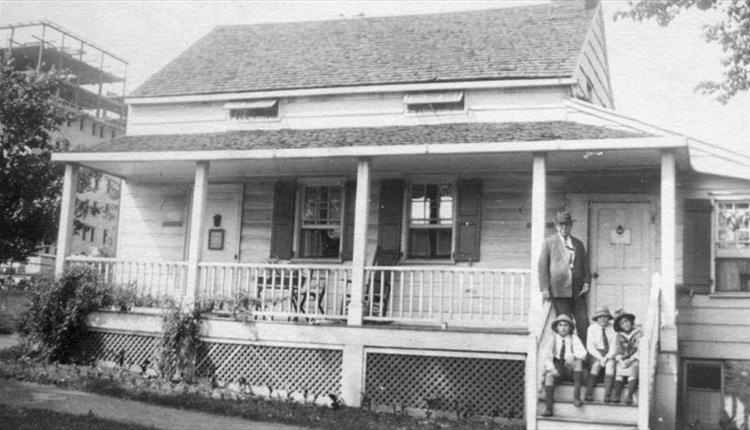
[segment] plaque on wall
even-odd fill
[[[208,248],[210,250],[224,250],[224,229],[219,228],[209,229]]]

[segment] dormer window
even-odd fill
[[[449,92],[427,92],[406,94],[403,101],[407,113],[420,113],[443,112],[459,112],[464,111],[464,91],[451,91]]]
[[[224,104],[222,108],[229,111],[229,118],[237,120],[264,120],[275,119],[279,117],[278,104],[278,100],[258,100],[238,102],[232,102]]]

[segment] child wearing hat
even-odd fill
[[[554,390],[556,381],[563,379],[568,380],[572,379],[574,383],[574,403],[578,408],[582,405],[580,394],[582,378],[583,361],[586,357],[587,353],[579,337],[574,334],[575,325],[572,319],[567,315],[561,314],[552,322],[551,327],[554,334],[551,341],[551,345],[545,347],[545,374],[544,381],[545,403],[546,407],[543,416],[553,416]]]
[[[590,364],[590,370],[585,397],[585,401],[593,401],[593,389],[597,378],[602,369],[604,369],[604,383],[605,393],[604,402],[610,402],[612,393],[613,383],[615,372],[615,347],[616,333],[612,321],[613,317],[606,306],[601,306],[595,312],[592,319],[595,323],[588,327],[586,341],[586,347],[589,354]]]
[[[623,380],[627,376],[627,389],[624,401],[627,404],[633,404],[633,395],[637,386],[639,370],[638,349],[640,340],[643,335],[640,329],[635,327],[635,316],[622,310],[616,313],[614,323],[617,334],[615,345],[616,375],[614,385],[614,392],[612,398],[613,402],[620,402],[620,393],[624,384]]]

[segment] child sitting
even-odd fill
[[[543,416],[552,416],[553,412],[554,394],[555,383],[559,380],[574,380],[574,403],[576,407],[581,407],[580,393],[582,377],[583,361],[586,357],[587,353],[579,337],[574,334],[574,323],[568,315],[561,314],[550,324],[554,334],[550,345],[544,349],[545,361],[545,374],[544,381],[545,403],[546,407]]]
[[[639,371],[638,348],[640,339],[643,335],[640,329],[634,327],[635,315],[621,311],[616,312],[614,323],[617,332],[615,349],[616,371],[612,401],[616,403],[620,401],[620,392],[623,387],[623,381],[624,377],[628,378],[627,385],[627,389],[624,401],[628,405],[633,403],[633,395],[637,386]]]
[[[590,373],[588,377],[585,401],[593,401],[593,389],[597,378],[602,369],[604,369],[604,383],[605,393],[604,402],[610,402],[615,371],[615,342],[616,334],[613,325],[611,321],[613,318],[608,308],[603,306],[596,310],[592,318],[596,323],[589,326],[586,339],[586,346],[590,359]]]

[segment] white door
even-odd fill
[[[642,322],[646,315],[649,293],[652,249],[654,245],[652,240],[649,203],[592,203],[590,207],[590,248],[591,269],[593,276],[589,307],[590,315],[600,305],[608,306],[613,313],[618,309],[623,308],[627,311],[636,315],[637,323]]]
[[[207,193],[207,202],[204,214],[203,245],[201,261],[212,262],[233,262],[238,261],[239,255],[241,212],[243,189],[242,184],[226,184],[222,185],[209,185]]]

